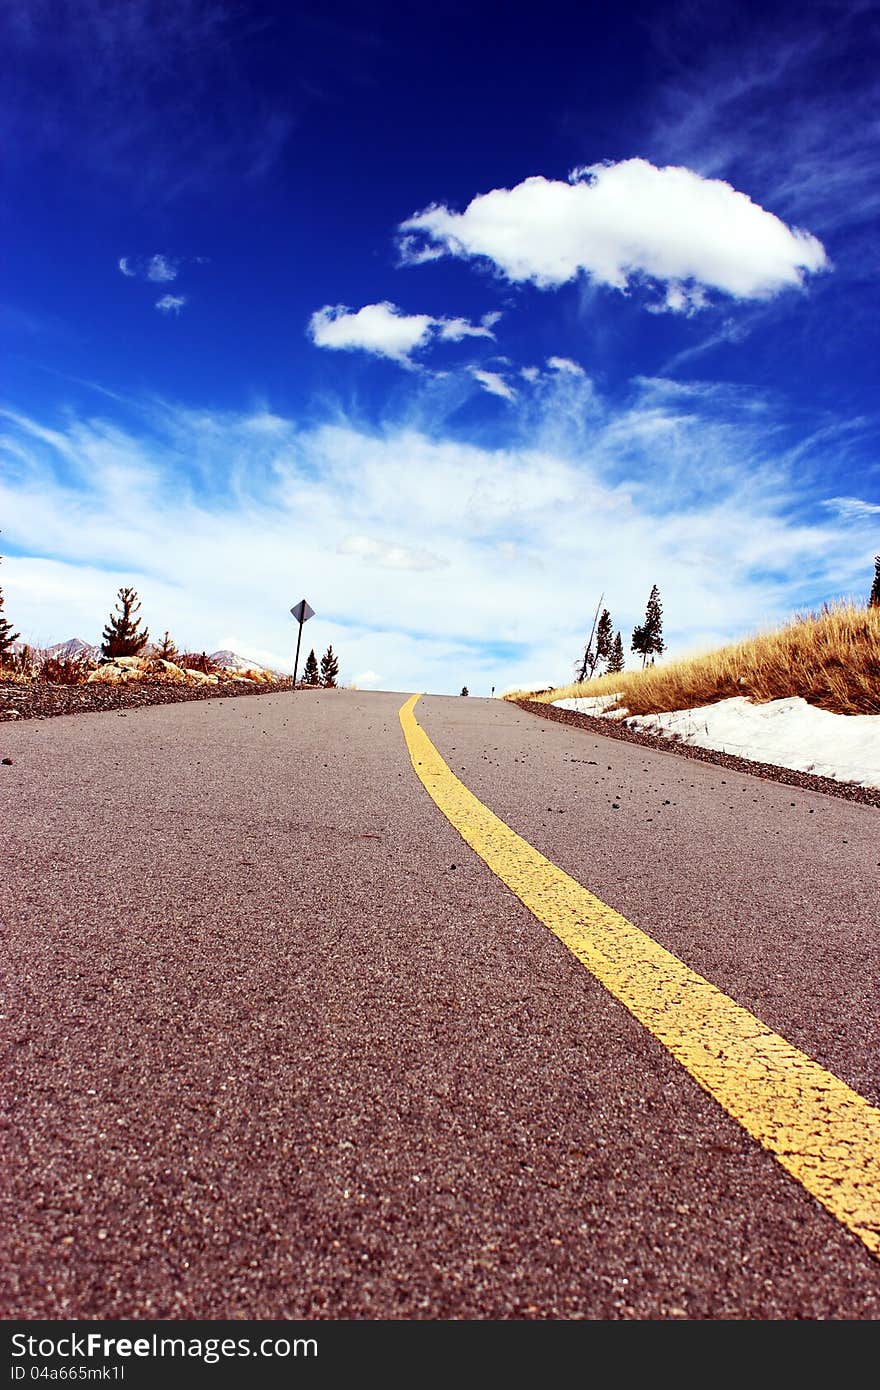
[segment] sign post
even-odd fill
[[[314,611],[304,598],[289,611],[299,623],[293,679],[295,689],[299,657],[303,623],[314,615]]]

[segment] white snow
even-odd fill
[[[798,696],[757,705],[745,697],[734,697],[703,707],[642,716],[629,716],[626,711],[616,711],[605,717],[625,719],[627,726],[644,732],[677,736],[682,743],[713,749],[747,759],[871,787],[880,787],[880,715],[839,715],[817,708]],[[596,699],[567,699],[554,702],[557,706],[599,716],[614,698],[609,696]]]

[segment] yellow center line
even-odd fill
[[[876,1256],[880,1257],[880,1111],[734,1001],[544,857],[488,809],[454,775],[415,718],[416,694],[401,707],[399,716],[414,769],[431,797],[463,839],[538,919],[550,929],[586,967],[675,1057],[698,1083]]]

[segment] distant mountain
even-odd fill
[[[100,647],[88,643],[77,637],[74,637],[45,648],[30,646],[31,657],[34,662],[50,657],[65,660],[80,660],[96,662],[100,660]],[[228,649],[220,649],[208,655],[208,659],[216,666],[236,671],[244,671],[249,669],[269,670],[256,662],[247,659]],[[28,644],[19,640],[12,644],[10,650],[18,655]]]
[[[45,648],[38,647],[20,640],[15,641],[12,645],[10,651],[19,654],[28,647],[33,661],[52,657],[59,659],[70,659],[94,661],[99,660],[100,648],[75,637]]]
[[[58,643],[48,648],[45,655],[61,659],[71,659],[95,661],[99,659],[100,651],[99,647],[85,642],[81,639],[75,637],[63,642]]]
[[[229,649],[221,649],[207,655],[209,661],[218,666],[228,669],[239,671],[250,669],[263,670],[268,669],[253,661],[244,658]]]

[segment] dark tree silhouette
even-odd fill
[[[4,599],[2,589],[0,589],[0,665],[4,662],[9,647],[19,638],[20,634],[12,630],[12,625],[4,615]]]
[[[172,663],[177,662],[180,654],[174,642],[171,638],[168,630],[166,629],[162,642],[157,651],[157,655],[162,659]]]
[[[317,686],[319,683],[319,675],[317,658],[314,649],[311,649],[305,663],[302,680],[303,684],[309,686]]]
[[[624,671],[624,654],[622,640],[620,631],[618,631],[610,650],[607,663],[607,673],[618,673]]]
[[[643,668],[655,654],[661,655],[665,648],[662,633],[662,610],[658,588],[655,583],[649,596],[644,623],[635,627],[632,634],[631,649],[641,655]]]
[[[123,587],[118,591],[116,612],[112,613],[103,631],[101,653],[104,658],[138,655],[148,643],[149,633],[147,629],[140,630],[141,619],[134,616],[140,611],[140,602],[135,589]]]
[[[465,697],[469,696],[469,690],[466,685],[461,688],[460,696]]]
[[[594,670],[600,661],[608,661],[611,653],[613,638],[613,631],[610,611],[604,607],[598,623],[596,634],[596,652]]]
[[[339,669],[338,660],[333,651],[331,644],[321,658],[320,667],[321,684],[325,687],[336,688]]]
[[[868,606],[872,608],[876,607],[880,608],[880,554],[875,557],[875,572],[871,591],[868,603]]]

